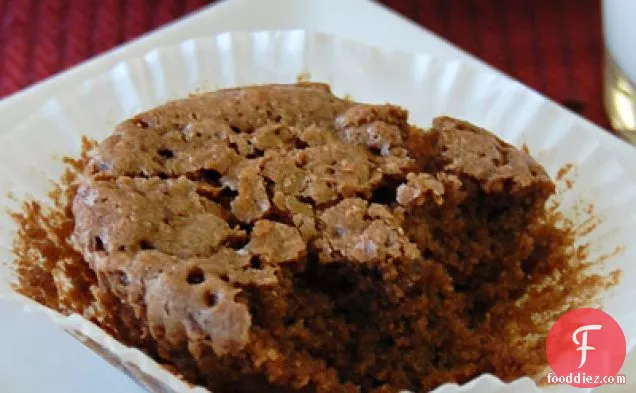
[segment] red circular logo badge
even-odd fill
[[[581,388],[591,388],[610,383],[620,370],[626,358],[626,342],[624,334],[618,323],[611,316],[600,310],[588,308],[581,308],[568,312],[558,319],[548,334],[546,345],[547,358],[553,372],[548,375],[548,383],[562,383]]]

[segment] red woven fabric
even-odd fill
[[[602,105],[602,43],[599,0],[382,0],[385,4],[510,75],[604,127],[609,127]],[[201,7],[207,4],[208,0],[0,0],[0,98],[7,95]]]

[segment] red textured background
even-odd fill
[[[385,4],[489,63],[602,126],[610,128],[602,107],[602,42],[599,0],[382,0]],[[205,0],[0,0],[0,98],[5,96],[183,15],[192,12],[210,2]]]

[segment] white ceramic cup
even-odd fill
[[[604,97],[605,106],[613,128],[629,141],[636,144],[636,0],[602,0],[603,28],[606,55]]]

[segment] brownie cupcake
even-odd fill
[[[446,382],[462,382],[487,371],[508,378],[524,375],[519,356],[498,350],[492,311],[524,296],[534,274],[547,274],[545,261],[559,244],[546,241],[563,234],[545,222],[547,199],[556,191],[552,180],[533,158],[479,127],[448,117],[436,118],[427,131],[408,124],[408,112],[397,106],[363,104],[336,98],[325,84],[256,86],[216,91],[168,103],[121,123],[113,134],[89,152],[71,206],[73,245],[94,277],[90,290],[96,304],[91,320],[109,321],[109,332],[127,345],[136,346],[190,381],[218,392],[397,392],[403,389],[424,392]]]

